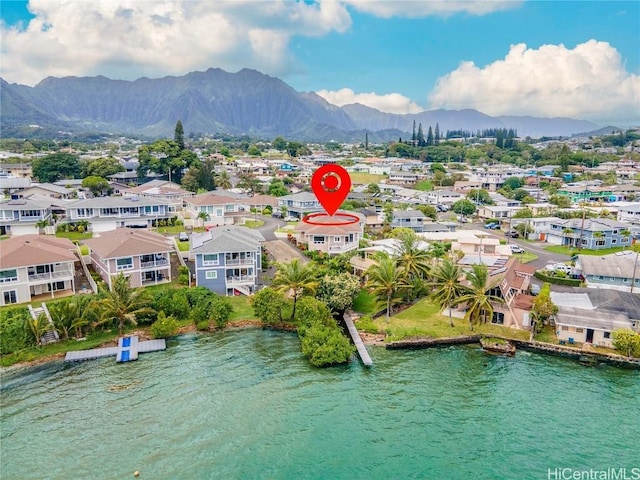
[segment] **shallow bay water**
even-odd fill
[[[578,470],[639,467],[640,411],[640,372],[604,366],[589,367],[561,358],[521,352],[514,358],[488,356],[474,346],[412,351],[388,351],[379,347],[369,347],[375,365],[369,370],[356,362],[336,368],[315,369],[300,354],[296,335],[255,329],[184,337],[169,342],[167,351],[140,355],[138,362],[117,365],[112,358],[73,364],[57,362],[2,374],[0,397],[0,479],[131,479],[135,470],[144,479],[547,479],[548,469],[569,468]]]

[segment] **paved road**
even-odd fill
[[[265,242],[264,245],[266,249],[274,258],[276,262],[288,262],[298,257],[301,263],[306,263],[310,260],[303,255],[301,251],[296,248],[285,240],[277,239]]]
[[[257,219],[266,222],[261,226],[256,229],[263,235],[266,241],[276,240],[278,239],[275,234],[275,230],[286,225],[285,221],[269,216],[261,215],[257,215]]]

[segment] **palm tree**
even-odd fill
[[[278,265],[278,269],[274,278],[272,285],[279,291],[293,297],[293,308],[291,320],[295,319],[296,304],[299,297],[305,294],[314,294],[318,284],[315,272],[310,266],[301,264],[297,258],[288,263],[282,263]]]
[[[408,280],[415,278],[425,279],[429,272],[430,257],[428,251],[419,247],[420,240],[415,233],[412,231],[402,234],[399,238],[399,244],[396,248],[396,263]]]
[[[381,253],[376,258],[376,264],[371,266],[367,271],[368,280],[367,285],[371,292],[379,298],[386,300],[386,320],[389,321],[390,312],[394,298],[405,286],[405,277],[401,268],[397,265],[396,260],[385,253]]]
[[[33,335],[35,339],[37,348],[42,345],[42,336],[48,331],[52,330],[52,326],[48,321],[44,313],[41,313],[38,317],[34,319],[30,317],[26,319],[27,326]]]
[[[463,295],[470,293],[470,289],[460,282],[460,279],[463,275],[463,269],[446,258],[432,273],[432,281],[430,284],[434,289],[431,294],[431,298],[437,302],[442,307],[446,306],[449,310],[450,326],[454,327],[451,309]]]
[[[83,327],[90,324],[91,319],[95,320],[95,310],[91,308],[90,304],[92,300],[90,296],[78,296],[70,300],[53,304],[49,308],[50,313],[56,329],[62,333],[65,339],[68,339],[72,329],[75,329],[77,339],[83,337]]]
[[[216,180],[217,186],[221,188],[226,190],[232,188],[232,184],[231,179],[228,172],[226,171],[222,171],[217,175]]]
[[[473,331],[473,325],[476,321],[485,323],[487,317],[493,316],[493,307],[492,302],[499,303],[505,303],[502,298],[486,293],[497,286],[499,278],[487,286],[488,274],[488,270],[486,265],[474,264],[471,271],[466,273],[466,278],[470,284],[467,292],[459,298],[458,303],[465,303],[467,307],[466,317],[469,321],[471,331]]]
[[[141,289],[135,289],[131,287],[129,278],[120,273],[113,282],[111,289],[103,292],[104,297],[96,302],[96,306],[99,312],[99,320],[93,324],[95,326],[114,321],[117,321],[119,334],[121,337],[125,321],[137,326],[136,317],[144,314],[155,313],[153,309],[147,306],[151,300],[148,291]]]

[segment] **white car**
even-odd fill
[[[556,264],[551,264],[544,267],[548,270],[553,271],[562,271],[568,274],[570,274],[573,272],[573,268],[570,266],[563,263],[554,263]]]
[[[289,222],[296,222],[300,220],[296,217],[292,216],[286,216],[284,219],[284,221]]]
[[[515,254],[520,253],[524,253],[525,251],[520,245],[512,244],[510,244],[511,252]]]

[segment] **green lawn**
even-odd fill
[[[426,298],[419,301],[413,306],[394,316],[387,322],[384,315],[374,320],[380,331],[386,331],[389,335],[388,340],[392,341],[414,336],[445,337],[468,335],[472,333],[481,333],[525,340],[529,339],[529,331],[516,330],[492,324],[474,325],[474,329],[471,333],[468,322],[459,318],[453,318],[454,327],[450,327],[449,317],[440,315],[440,308],[430,300]]]
[[[230,321],[252,320],[256,318],[253,308],[250,302],[250,297],[242,295],[240,296],[233,296],[227,297],[233,306],[234,311],[232,313],[230,317]]]
[[[538,259],[538,256],[530,252],[526,251],[524,253],[518,254],[515,255],[518,260],[522,263],[528,263]]]
[[[89,247],[86,245],[80,245],[79,247],[82,255],[85,256],[89,255],[90,253]]]
[[[376,307],[376,298],[373,294],[368,293],[366,289],[362,289],[358,295],[354,300],[352,307],[354,311],[365,314],[375,314],[378,310]]]
[[[61,238],[66,238],[72,241],[78,241],[92,238],[92,233],[88,232],[80,233],[82,232],[73,231],[75,232],[56,232],[56,237]]]
[[[372,174],[364,173],[349,173],[352,184],[360,184],[365,185],[372,184],[378,184],[382,179],[387,178],[383,175]]]
[[[626,248],[624,247],[613,247],[605,249],[593,250],[583,249],[579,250],[574,247],[562,246],[558,245],[554,245],[543,248],[547,251],[554,253],[569,255],[570,256],[579,254],[584,255],[590,255],[599,256],[606,255],[622,251]]]
[[[176,225],[172,226],[163,226],[155,228],[153,230],[161,234],[178,234],[183,231],[185,231],[185,229],[183,225]]]
[[[265,222],[262,220],[246,220],[244,224],[245,227],[252,228],[256,228],[261,226],[264,225]]]
[[[177,241],[177,244],[180,251],[189,251],[189,241]]]

